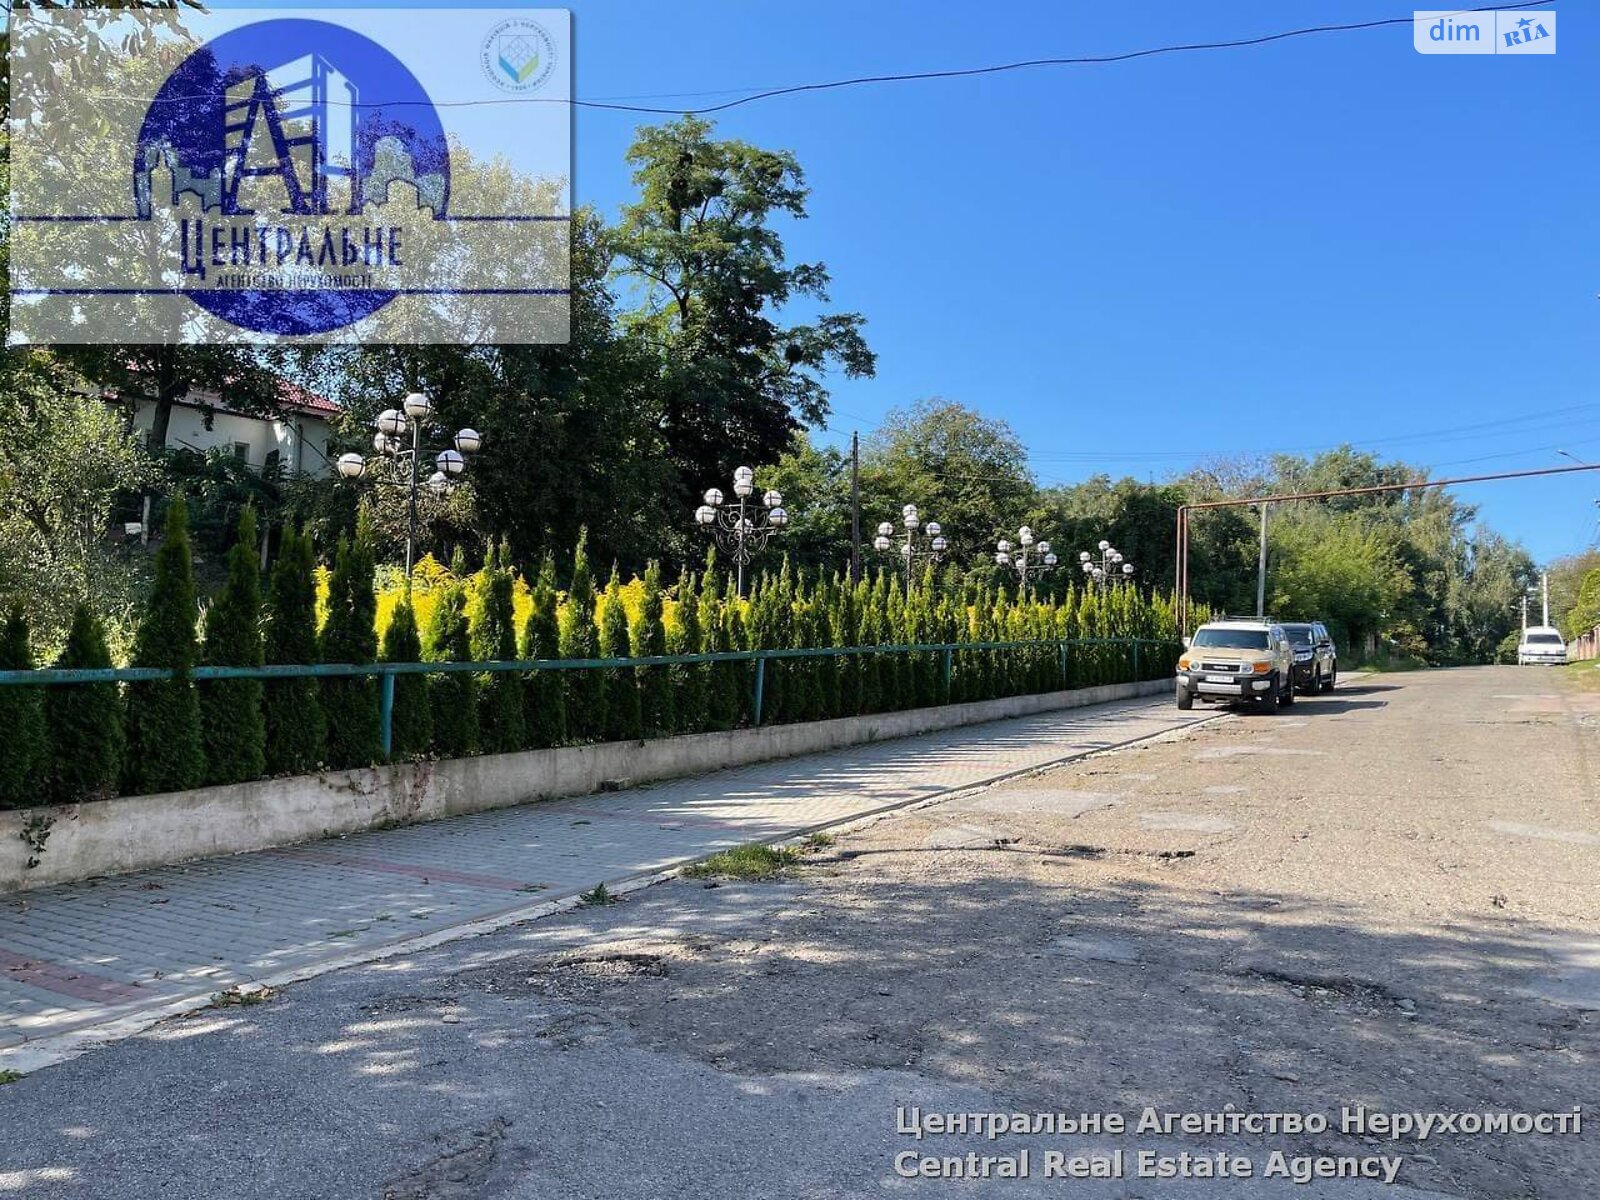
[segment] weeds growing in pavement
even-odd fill
[[[775,847],[754,843],[717,853],[684,869],[683,876],[690,878],[729,878],[745,880],[757,880],[770,879],[782,874],[784,870],[801,862],[802,857],[800,851],[787,847]]]

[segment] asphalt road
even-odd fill
[[[1555,672],[1494,668],[1368,678],[1274,716],[1237,715],[1145,744],[875,820],[840,837],[779,883],[666,883],[625,899],[295,985],[254,1006],[208,1009],[0,1088],[0,1195],[83,1197],[453,1198],[991,1196],[1186,1197],[1585,1197],[1600,1194],[1600,1112],[1575,1133],[1442,1133],[1422,1141],[1340,1131],[1339,1111],[1566,1113],[1593,1100],[1600,1026],[1600,692],[1579,692]],[[911,1137],[896,1131],[896,1107],[926,1112],[1120,1113],[1127,1133]],[[1120,1149],[1131,1177],[1140,1151],[1253,1164],[1249,1178],[1067,1180],[1042,1176],[1047,1151],[1109,1157]],[[1326,1114],[1328,1132],[1135,1132],[1146,1105],[1163,1112]],[[1016,1157],[1029,1149],[1031,1178],[965,1181],[897,1176],[896,1155]],[[1395,1181],[1264,1178],[1275,1151],[1289,1163],[1397,1161]]]

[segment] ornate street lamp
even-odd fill
[[[939,523],[930,521],[924,525],[915,504],[906,504],[902,510],[902,521],[905,531],[905,541],[898,544],[898,553],[902,557],[906,576],[906,588],[908,596],[913,586],[915,565],[918,558],[937,563],[949,547]],[[892,522],[885,521],[880,524],[873,545],[881,553],[888,553],[897,546],[894,540],[895,529]],[[917,546],[916,538],[919,527],[926,539],[926,545]]]
[[[754,471],[746,465],[735,469],[733,485],[736,500],[726,504],[723,492],[714,486],[704,493],[704,502],[695,512],[696,521],[736,563],[736,594],[743,595],[744,570],[755,554],[763,549],[772,535],[787,526],[790,518],[783,506],[783,497],[776,489],[769,489],[761,496],[759,506],[750,499],[755,492]]]
[[[1090,551],[1080,551],[1079,558],[1081,568],[1088,581],[1096,585],[1116,585],[1124,583],[1131,583],[1135,568],[1131,562],[1127,562],[1122,554],[1105,539],[1097,543],[1100,556],[1097,560]]]
[[[458,430],[448,447],[425,451],[422,445],[423,429],[434,409],[431,399],[420,391],[405,396],[401,409],[386,409],[376,417],[372,459],[355,452],[342,454],[335,464],[340,475],[350,481],[360,480],[381,463],[384,482],[395,483],[408,489],[408,529],[406,545],[406,576],[408,588],[413,566],[418,517],[417,498],[419,485],[423,482],[436,493],[446,493],[466,468],[466,456],[480,450],[483,436],[471,427]],[[420,463],[423,453],[432,453],[434,470],[425,481],[420,480]]]
[[[1058,559],[1048,541],[1035,541],[1035,535],[1029,526],[1023,526],[1018,531],[1018,545],[1014,546],[1009,540],[999,540],[994,558],[997,565],[1014,569],[1019,577],[1022,595],[1025,601],[1028,595],[1033,578],[1057,567]]]

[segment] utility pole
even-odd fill
[[[861,553],[859,478],[859,433],[853,430],[851,446],[851,547],[850,576],[853,583],[860,581],[862,572]]]
[[[1549,612],[1548,572],[1542,572],[1541,577],[1542,607],[1542,624],[1547,627],[1550,625]]]
[[[1521,606],[1521,628],[1525,633],[1528,627],[1527,612],[1528,595],[1525,591],[1520,598]]]
[[[1256,614],[1257,618],[1265,618],[1265,588],[1267,567],[1268,525],[1268,513],[1269,505],[1261,503],[1260,538]]]

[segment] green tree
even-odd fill
[[[822,377],[833,368],[853,377],[871,376],[876,363],[860,332],[865,320],[856,313],[824,314],[805,324],[783,325],[777,315],[792,303],[825,304],[830,277],[822,263],[789,263],[776,223],[805,217],[807,190],[800,165],[791,154],[761,149],[739,140],[714,140],[710,123],[690,116],[638,130],[627,156],[639,194],[608,238],[619,276],[633,286],[639,304],[624,323],[659,366],[653,391],[661,398],[661,426],[671,460],[681,475],[679,506],[687,511],[703,481],[721,477],[730,459],[769,463],[783,450],[794,430],[825,415],[829,398]]]
[[[207,783],[219,784],[240,782],[260,777],[265,771],[265,724],[262,681],[258,679],[209,680],[198,685]],[[207,666],[260,667],[265,660],[261,629],[261,594],[255,511],[247,507],[240,518],[236,542],[227,555],[228,577],[225,586],[207,610],[201,660]]]
[[[370,524],[364,519],[358,522],[355,539],[341,539],[336,551],[334,568],[329,579],[328,614],[320,636],[320,652],[324,662],[360,665],[373,664],[377,653],[374,538]],[[368,766],[382,757],[379,700],[376,679],[370,676],[332,677],[323,680],[324,711],[327,723],[327,757],[329,765],[338,768]]]
[[[277,665],[310,665],[318,662],[315,561],[310,535],[287,526],[282,533],[278,557],[272,569],[269,585],[265,645],[265,662]],[[323,762],[326,731],[318,681],[310,676],[268,680],[264,690],[266,741],[266,770],[273,775],[308,773]]]
[[[428,677],[418,673],[396,673],[393,677],[393,705],[391,715],[391,760],[399,760],[419,757],[428,754],[432,739],[432,716],[428,693]],[[396,605],[382,637],[380,659],[387,663],[415,663],[421,661],[421,641],[411,600],[405,596]]]
[[[434,744],[438,754],[445,758],[463,757],[477,752],[480,739],[476,681],[471,673],[462,671],[431,675],[429,689]],[[427,660],[433,662],[469,662],[473,659],[465,587],[456,577],[442,589],[429,622],[425,644]]]
[[[677,731],[681,733],[699,733],[707,726],[708,664],[679,664],[668,669],[669,686],[675,699]],[[695,575],[685,566],[675,587],[677,620],[667,634],[666,651],[674,656],[705,653],[700,597],[697,592]]]
[[[526,685],[526,710],[525,725],[530,735],[530,744],[536,747],[558,746],[567,740],[567,723],[564,673],[558,670],[539,670],[530,673]],[[560,628],[555,563],[552,555],[546,554],[531,595],[531,608],[524,630],[522,653],[525,658],[531,660],[552,660],[560,657]]]
[[[192,678],[197,652],[196,633],[197,607],[185,503],[180,499],[169,503],[162,543],[157,553],[153,585],[135,639],[131,666],[174,670],[174,678],[130,684],[128,695],[128,750],[126,762],[130,792],[155,793],[192,789],[203,781],[206,768],[198,701]]]
[[[1564,624],[1565,636],[1571,641],[1600,626],[1600,566],[1596,566],[1585,576],[1572,607],[1567,613]]]
[[[30,808],[46,799],[41,793],[47,780],[48,754],[44,717],[44,695],[39,688],[21,685],[0,687],[0,730],[4,730],[3,746],[0,750],[0,809]],[[32,670],[34,665],[30,644],[30,629],[21,602],[13,604],[0,632],[0,670]]]
[[[124,712],[115,683],[59,684],[46,689],[45,710],[49,740],[51,790],[57,803],[72,803],[105,798],[115,793],[125,754]],[[107,669],[113,665],[101,624],[85,603],[80,602],[73,614],[66,644],[54,666],[59,669]]]
[[[515,661],[518,653],[514,611],[515,577],[510,563],[509,548],[503,545],[498,553],[492,547],[479,578],[480,597],[476,609],[478,618],[472,632],[474,657],[481,661]],[[480,736],[482,747],[486,753],[505,753],[523,749],[526,736],[523,714],[523,682],[519,676],[505,672],[490,672],[481,686]]]

